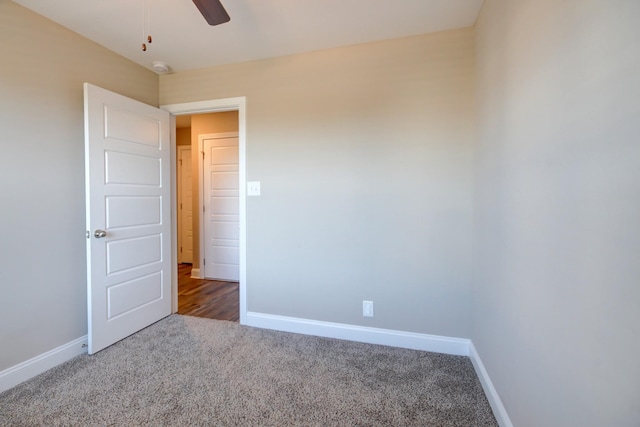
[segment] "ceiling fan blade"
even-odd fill
[[[230,21],[230,17],[219,0],[192,0],[197,7],[207,22],[212,26],[222,24]]]

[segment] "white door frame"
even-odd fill
[[[182,199],[184,195],[182,193],[183,180],[182,171],[183,169],[180,167],[177,172],[177,183],[176,192],[177,202],[181,204],[183,201]],[[177,244],[181,247],[183,242],[184,234],[183,225],[182,210],[178,212],[177,231],[178,239],[176,239]],[[184,157],[183,152],[187,150],[191,152],[192,148],[191,145],[181,145],[176,147],[177,151],[176,159],[180,160]],[[184,262],[184,260],[181,252],[177,253],[178,263]]]
[[[175,116],[180,115],[232,111],[238,111],[239,166],[239,187],[240,191],[239,204],[240,237],[239,246],[240,255],[239,290],[240,324],[246,324],[247,316],[246,294],[247,286],[246,244],[247,240],[246,213],[246,97],[238,97],[177,104],[161,105],[160,108],[172,114],[172,130],[171,147],[174,160],[176,151],[175,124]],[[172,301],[173,313],[177,312],[178,300],[177,270],[174,275],[172,290]],[[172,194],[174,240],[177,239],[177,222],[176,213],[177,209],[176,198],[176,190]],[[176,186],[176,172],[175,161],[172,161],[172,185]],[[177,262],[177,245],[173,245],[173,259]]]
[[[205,275],[204,261],[205,255],[205,237],[205,215],[202,214],[202,210],[201,208],[199,218],[199,227],[200,231],[199,246],[200,260],[199,258],[200,271],[199,278],[204,279]],[[198,149],[199,153],[204,153],[204,139],[234,138],[239,137],[239,132],[223,132],[225,133],[201,134],[198,135]],[[204,161],[202,155],[198,155],[198,178],[199,182],[198,203],[198,209],[205,204],[204,186]],[[240,179],[240,183],[242,183],[242,179]]]

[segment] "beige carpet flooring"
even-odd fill
[[[473,368],[468,358],[249,328],[230,322],[173,315],[93,356],[81,355],[0,395],[0,426],[374,426],[493,426],[497,425]]]

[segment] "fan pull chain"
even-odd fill
[[[149,25],[150,19],[149,17],[150,13],[150,5],[149,7],[150,0],[143,0],[143,26],[142,35],[144,40],[146,34],[146,42],[143,41],[142,46],[142,51],[147,52],[147,43],[151,44],[153,40],[149,30],[150,24]]]

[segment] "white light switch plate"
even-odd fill
[[[247,182],[247,195],[250,196],[260,196],[261,192],[260,186],[260,182],[258,181],[254,181],[252,182]]]

